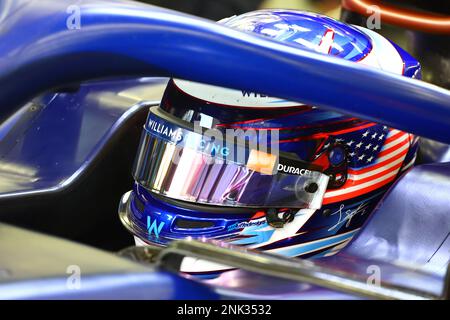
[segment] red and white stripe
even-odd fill
[[[323,204],[333,203],[359,196],[377,189],[393,181],[400,170],[410,146],[411,142],[410,134],[394,129],[389,132],[376,161],[368,167],[355,170],[349,169],[348,179],[344,186],[337,190],[331,190],[326,192],[324,197]]]
[[[331,51],[333,45],[335,33],[334,32],[332,29],[327,29],[324,34],[317,48],[317,51],[325,54],[329,54]]]

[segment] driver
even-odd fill
[[[216,239],[232,244],[292,257],[328,256],[335,253],[349,242],[362,225],[391,184],[414,163],[418,139],[410,134],[383,125],[309,105],[268,96],[263,93],[231,89],[176,79],[170,79],[160,105],[149,110],[135,164],[133,190],[124,196],[121,203],[120,214],[123,224],[134,234],[137,244],[154,244],[163,246],[175,239]],[[420,78],[420,64],[402,49],[371,30],[349,25],[319,14],[288,10],[261,10],[221,20],[226,26],[272,38],[299,47],[412,78]],[[211,266],[206,267],[195,262],[183,265],[184,271],[193,273],[211,271]]]

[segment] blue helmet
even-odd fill
[[[123,196],[119,210],[122,222],[132,233],[139,244],[149,243],[164,246],[171,240],[188,238],[199,239],[217,239],[233,244],[292,257],[324,256],[333,254],[348,243],[362,225],[384,193],[400,174],[414,163],[418,139],[411,134],[358,118],[304,104],[245,90],[236,90],[171,78],[159,107],[151,108],[145,124],[133,174],[136,181],[132,190]],[[420,78],[420,64],[401,48],[371,30],[349,25],[319,14],[289,10],[261,10],[225,19],[219,22],[232,28],[255,33],[295,46],[352,61],[357,63],[414,78]],[[183,270],[191,273],[211,271],[211,266],[205,267],[195,263],[185,266]]]

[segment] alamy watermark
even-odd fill
[[[377,29],[377,30],[381,29],[381,18],[380,7],[379,7],[375,5],[372,5],[367,8],[366,12],[368,15],[366,23],[366,27],[371,30]]]
[[[66,281],[66,287],[70,290],[77,290],[81,289],[81,268],[77,265],[69,265],[66,270],[66,273],[69,274]]]
[[[366,284],[370,286],[375,286],[380,287],[381,285],[381,268],[377,265],[369,265],[366,270],[366,273],[369,275],[366,281]]]
[[[216,128],[208,128],[201,126],[199,122],[194,122],[194,131],[186,131],[179,129],[174,129],[156,120],[150,120],[148,123],[148,129],[158,135],[175,141],[182,147],[172,153],[171,163],[178,164],[189,157],[190,161],[194,161],[205,164],[215,164],[227,162],[246,164],[252,163],[258,166],[259,171],[263,173],[272,174],[276,164],[276,160],[279,155],[279,130],[233,129],[228,128],[224,130]]]
[[[67,29],[72,30],[80,30],[81,28],[81,10],[80,6],[76,5],[71,5],[67,7],[66,12],[68,16],[66,20],[66,25]]]

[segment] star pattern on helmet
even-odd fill
[[[386,139],[386,137],[390,129],[386,126],[376,125],[369,128],[342,135],[333,141],[339,142],[345,145],[348,151],[348,162],[351,167],[358,168],[369,166],[377,160],[377,156],[381,149]]]

